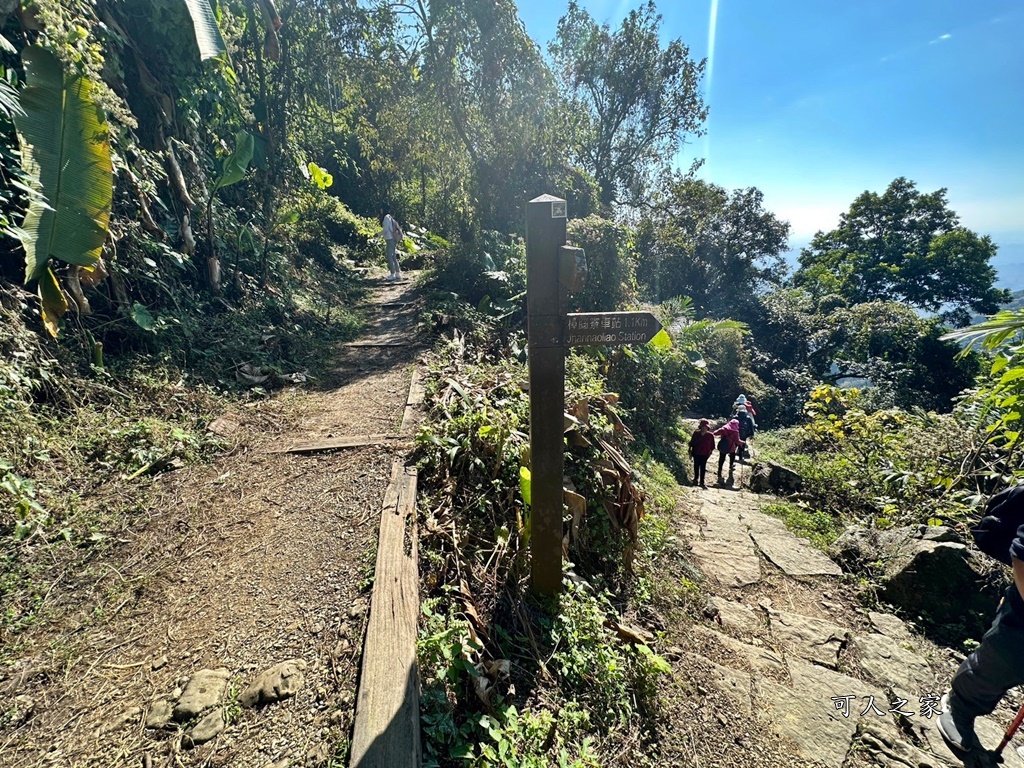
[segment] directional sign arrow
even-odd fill
[[[565,343],[569,346],[640,344],[649,342],[663,327],[651,312],[599,312],[597,313],[570,313],[565,316]]]

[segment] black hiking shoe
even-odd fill
[[[941,736],[953,753],[962,760],[967,756],[976,757],[984,753],[985,751],[974,729],[974,717],[961,714],[958,710],[957,703],[952,693],[946,693],[940,701],[941,711],[937,721],[937,727]]]

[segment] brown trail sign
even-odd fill
[[[581,249],[566,246],[567,201],[544,194],[527,203],[526,245],[531,476],[530,526],[533,588],[541,594],[553,594],[559,591],[562,577],[563,501],[563,427],[565,360],[567,346],[647,343],[663,328],[650,312],[567,313],[568,294],[581,289],[586,273],[585,255]]]
[[[599,313],[571,313],[566,315],[565,328],[565,343],[569,346],[598,345],[615,345],[639,343],[648,343],[663,327],[651,312],[601,312]]]

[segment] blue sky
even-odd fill
[[[804,244],[817,229],[831,229],[855,197],[866,189],[881,191],[898,175],[913,179],[924,192],[947,186],[950,203],[965,225],[994,239],[1024,261],[1024,14],[1021,0],[816,0],[660,0],[664,38],[682,38],[696,60],[710,55],[710,76],[703,85],[710,111],[706,136],[689,145],[679,159],[685,167],[693,156],[706,158],[701,176],[729,188],[755,186],[765,193],[766,207],[792,223],[794,245]],[[517,0],[529,34],[545,49],[569,0]],[[617,26],[627,12],[641,3],[618,0],[582,0],[581,4],[599,21]],[[709,37],[712,7],[716,8],[713,45]]]

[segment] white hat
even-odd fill
[[[741,404],[745,404],[747,399],[745,395],[744,394],[740,394],[737,398],[735,402]]]

